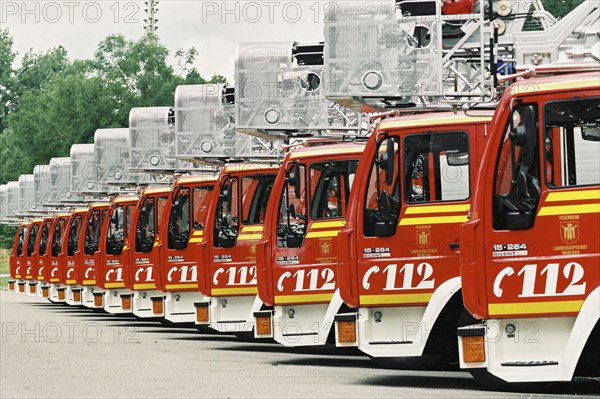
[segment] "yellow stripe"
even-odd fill
[[[369,305],[392,304],[400,304],[421,303],[425,303],[429,302],[432,295],[432,293],[419,293],[417,294],[407,294],[385,295],[368,295],[360,296],[359,300],[361,305]]]
[[[238,237],[239,242],[240,241],[247,240],[253,240],[262,239],[263,235],[261,234],[243,234]]]
[[[122,282],[119,282],[115,283],[106,283],[105,286],[106,289],[117,288],[125,288],[125,284]]]
[[[203,238],[201,237],[199,238],[191,238],[189,241],[189,243],[199,243],[203,242]]]
[[[189,284],[178,284],[166,285],[165,289],[166,288],[168,290],[187,289],[193,288],[196,289],[198,288],[198,284],[196,283],[191,284],[187,283]]]
[[[257,286],[252,287],[230,288],[225,288],[211,289],[211,295],[214,296],[238,295],[253,295],[257,294]]]
[[[311,228],[312,229],[324,228],[345,227],[345,222],[346,221],[343,220],[339,221],[334,221],[320,222],[316,222],[312,223]]]
[[[341,230],[336,230],[332,231],[323,231],[309,232],[306,237],[307,238],[313,238],[332,237],[337,237],[340,231]]]
[[[569,214],[579,214],[600,213],[600,204],[582,204],[578,205],[551,206],[546,206],[540,209],[538,216],[568,215]]]
[[[242,228],[241,232],[262,232],[264,228],[264,226],[246,226]]]
[[[525,82],[522,84],[515,86],[511,89],[511,95],[523,93],[538,93],[542,91],[552,91],[560,89],[573,89],[586,87],[593,86],[598,87],[598,79],[587,79],[589,80],[571,81],[559,82],[539,84],[538,83],[530,84],[529,85]]]
[[[133,289],[136,290],[153,289],[155,289],[157,285],[153,284],[134,284]]]
[[[399,119],[380,123],[379,130],[401,128],[420,126],[426,126],[461,123],[468,123],[487,122],[491,121],[491,117],[483,116],[474,117],[464,116],[452,116],[454,117],[438,118],[428,118],[409,120],[403,120]]]
[[[573,201],[580,200],[594,200],[592,199],[600,200],[600,189],[596,190],[575,191],[559,192],[551,192],[546,198],[545,202]]]
[[[459,216],[444,216],[432,217],[410,218],[401,218],[399,225],[402,226],[414,225],[429,224],[446,224],[463,223],[468,221],[467,214]]]
[[[199,231],[194,231],[192,235],[195,236],[203,236],[203,230],[197,230]]]
[[[434,213],[457,212],[466,212],[470,208],[470,204],[460,204],[456,205],[436,205],[438,206],[427,205],[415,207],[407,207],[405,214],[429,214]]]
[[[83,285],[95,285],[96,281],[97,280],[83,280]]]
[[[578,312],[581,308],[583,304],[584,300],[576,300],[572,301],[535,302],[526,302],[498,304],[489,304],[488,309],[490,316],[509,315],[540,314],[549,313]]]
[[[327,293],[325,294],[313,294],[297,295],[293,295],[275,296],[275,303],[279,305],[286,304],[306,303],[313,302],[330,302],[333,296],[333,293]]]
[[[66,284],[72,285],[70,284],[77,284],[76,280],[68,280],[67,279]]]
[[[20,279],[21,277],[21,275],[15,275],[15,278]]]
[[[57,282],[59,282],[59,279],[57,278],[54,278],[50,279],[51,284],[52,283]]]

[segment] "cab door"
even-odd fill
[[[600,242],[597,237],[600,224],[600,162],[598,156],[600,149],[600,126],[596,115],[600,105],[600,98],[585,92],[574,98],[572,94],[554,95],[552,101],[524,103],[514,107],[505,117],[504,135],[498,137],[494,179],[485,189],[485,246],[487,301],[487,317],[495,319],[526,315],[530,316],[577,315],[588,294],[598,287],[600,279]]]
[[[469,207],[470,187],[469,143],[470,135],[467,131],[443,131],[402,135],[396,134],[380,135],[377,145],[376,158],[371,160],[370,176],[363,200],[363,210],[358,220],[356,245],[357,251],[359,303],[361,307],[387,306],[426,305],[437,288],[450,279],[459,275],[459,266],[457,254],[458,226],[467,220],[467,211]]]

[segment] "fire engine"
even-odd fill
[[[163,238],[158,244],[160,255],[158,272],[155,276],[155,283],[161,292],[158,296],[151,296],[153,317],[163,317],[172,323],[195,323],[195,310],[194,303],[203,299],[202,294],[198,291],[199,263],[200,247],[203,241],[204,228],[217,177],[210,175],[193,175],[180,177],[175,183],[165,210],[165,214],[160,229],[163,233]]]
[[[129,236],[129,259],[125,275],[125,286],[132,291],[131,304],[131,310],[135,316],[142,318],[150,318],[155,317],[152,310],[152,297],[156,297],[161,295],[156,286],[155,278],[159,265],[159,246],[161,242],[161,236],[165,237],[160,230],[171,191],[170,187],[150,187],[143,191],[138,204],[133,214]],[[127,298],[122,305],[123,311],[128,307]]]
[[[52,302],[65,302],[65,297],[59,298],[58,291],[63,288],[60,283],[60,263],[63,240],[65,239],[65,234],[70,215],[67,213],[58,213],[54,219],[50,231],[47,247],[47,255],[46,262],[43,273],[43,279],[45,283],[42,289],[42,296],[49,299]]]
[[[476,379],[490,386],[509,387],[514,383],[571,380],[574,375],[598,375],[600,332],[600,246],[595,232],[600,224],[600,182],[598,157],[600,136],[598,117],[600,98],[598,71],[590,74],[545,77],[519,82],[510,87],[498,108],[479,172],[470,219],[460,230],[461,276],[465,306],[475,318],[482,321],[458,329],[461,367],[468,369]]]
[[[259,244],[258,268],[259,294],[264,303],[274,309],[256,312],[256,336],[262,338],[269,337],[286,346],[324,345],[330,331],[334,315],[342,305],[337,289],[337,259],[340,255],[335,241],[338,233],[344,225],[350,192],[355,183],[355,175],[360,157],[365,148],[364,144],[346,143],[338,144],[334,143],[296,149],[287,155],[277,177],[269,207],[273,210],[266,219],[263,239]]]
[[[215,330],[253,336],[254,323],[253,312],[261,309],[262,303],[257,296],[257,246],[263,235],[263,226],[267,213],[267,204],[271,193],[274,180],[279,167],[248,163],[225,165],[216,183],[212,200],[208,209],[202,244],[199,253],[199,271],[198,286],[205,299],[195,302],[196,312],[196,324],[209,326]]]
[[[11,277],[16,280],[9,281],[9,289],[12,291],[17,291],[20,293],[25,293],[25,283],[22,277],[24,270],[25,239],[31,224],[26,222],[19,225],[15,235],[11,255],[9,259],[9,268]]]
[[[73,295],[73,302],[91,308],[103,308],[104,304],[103,297],[104,291],[97,288],[96,279],[97,274],[96,253],[99,248],[99,244],[101,229],[103,222],[107,216],[109,205],[108,203],[95,203],[90,205],[81,222],[81,230],[73,257],[74,261],[74,276],[78,287],[72,289]]]
[[[104,221],[100,233],[98,250],[95,254],[96,274],[96,285],[99,289],[104,291],[103,307],[105,311],[112,314],[127,313],[132,312],[131,300],[132,294],[125,286],[125,281],[129,259],[129,234],[133,214],[139,200],[137,196],[120,196],[113,199],[107,213],[107,217]]]
[[[35,270],[33,269],[37,269],[37,256],[35,244],[41,231],[42,219],[33,219],[30,224],[28,231],[25,237],[24,246],[24,253],[22,269],[23,274],[22,277],[25,281],[26,287],[25,291],[26,295],[36,295],[36,281],[34,280]]]
[[[458,254],[458,228],[465,220],[471,194],[472,177],[477,169],[491,117],[479,114],[438,112],[384,119],[378,124],[371,136],[354,180],[355,189],[350,196],[347,222],[339,237],[339,291],[344,303],[357,311],[336,314],[337,340],[338,346],[356,346],[379,363],[392,367],[427,367],[438,361],[455,361],[457,353],[452,336],[447,333],[455,327],[462,308],[461,299]]]
[[[48,259],[48,255],[47,251],[48,247],[48,240],[54,219],[54,217],[44,217],[41,222],[40,231],[36,240],[34,249],[36,262],[33,268],[33,276],[36,281],[35,288],[35,292],[37,296],[42,297],[43,295],[43,289],[46,285],[44,279],[44,272]]]

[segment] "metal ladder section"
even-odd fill
[[[175,95],[175,155],[177,159],[190,161],[196,164],[205,165],[221,165],[228,162],[248,161],[259,162],[276,162],[281,159],[281,146],[277,143],[262,138],[249,136],[237,132],[235,113],[236,92],[234,88],[219,84],[202,84],[198,85],[186,85],[177,87]]]
[[[598,6],[594,0],[589,0],[558,22],[542,8],[539,0],[492,0],[486,1],[464,0],[449,1],[433,0],[384,0],[380,1],[339,1],[326,8],[325,19],[324,72],[325,96],[332,101],[361,112],[370,112],[394,109],[411,111],[468,108],[478,106],[495,106],[502,91],[502,75],[512,76],[517,69],[535,67],[540,71],[553,65],[598,66]],[[533,32],[525,31],[527,19],[538,22],[540,31]]]
[[[301,44],[294,42],[266,42],[264,43],[241,43],[238,49],[235,72],[235,118],[237,131],[269,140],[279,140],[300,139],[312,137],[331,137],[346,138],[367,135],[368,127],[364,116],[325,99],[323,75],[323,44]]]

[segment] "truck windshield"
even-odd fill
[[[358,164],[358,160],[345,160],[341,161],[331,161],[311,164],[310,169],[310,192],[311,196],[310,207],[311,220],[338,218],[343,218],[346,216],[347,204],[348,199]]]

